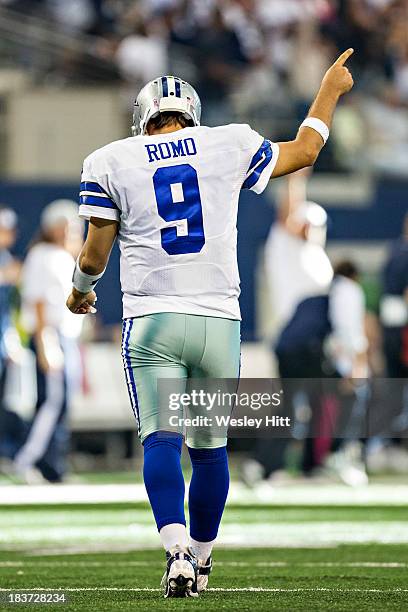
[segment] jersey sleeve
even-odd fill
[[[244,153],[245,162],[245,166],[242,189],[249,189],[260,195],[266,188],[270,179],[279,157],[279,145],[264,138],[258,133],[247,125],[242,125],[240,137]]]
[[[85,160],[82,172],[79,197],[79,216],[84,219],[88,220],[92,217],[118,221],[120,220],[120,209],[119,204],[115,202],[109,190],[108,177],[106,173],[99,172],[96,164],[91,155]]]

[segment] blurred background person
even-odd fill
[[[13,312],[17,307],[17,286],[20,280],[21,264],[10,252],[14,245],[17,237],[17,216],[14,210],[3,205],[0,209],[0,456],[11,458],[24,440],[26,433],[26,425],[18,415],[5,406],[5,392],[7,376],[10,359],[17,358],[16,354],[20,345],[18,334],[14,326]]]
[[[132,102],[135,94],[146,83],[160,75],[168,74],[168,52],[167,37],[163,35],[162,23],[154,18],[148,19],[140,12],[140,7],[136,6],[134,11],[130,11],[128,23],[132,24],[132,29],[123,39],[118,42],[116,52],[114,57],[120,74],[126,85],[124,92],[127,101]],[[131,109],[131,103],[128,108]]]
[[[368,345],[365,328],[366,318],[365,294],[358,281],[358,270],[353,261],[345,260],[335,265],[333,281],[326,287],[326,292],[300,301],[293,315],[281,332],[275,351],[278,359],[279,371],[285,393],[284,400],[284,415],[288,414],[295,423],[294,434],[304,440],[301,467],[302,474],[322,476],[323,471],[351,486],[360,486],[368,483],[364,457],[363,446],[360,442],[366,435],[366,422],[369,386],[365,381],[369,375],[367,351]],[[244,464],[244,472],[252,482],[255,474],[271,477],[271,483],[284,482],[288,475],[284,471],[287,465],[286,451],[291,438],[262,439],[257,442],[254,460]],[[285,260],[282,256],[279,260],[282,269],[287,271],[287,285],[292,286],[291,276]]]
[[[325,251],[327,220],[326,211],[317,204],[306,200],[308,170],[291,176],[287,179],[285,192],[280,202],[277,221],[271,228],[265,249],[265,262],[272,309],[275,319],[275,342],[274,349],[278,362],[278,369],[285,391],[284,414],[295,420],[295,404],[305,400],[311,410],[308,431],[303,432],[305,439],[301,469],[304,474],[310,474],[317,463],[314,451],[316,428],[320,418],[322,396],[321,379],[325,374],[323,370],[324,358],[324,341],[329,331],[328,311],[328,295],[333,276],[333,269]],[[254,459],[243,466],[247,482],[256,482],[256,474],[264,478],[280,478],[286,465],[286,451],[291,439],[287,436],[271,440],[259,439]]]
[[[333,428],[334,438],[331,447],[331,453],[324,461],[324,467],[336,475],[346,484],[353,486],[366,485],[368,481],[363,455],[363,448],[360,440],[367,435],[365,426],[369,389],[368,378],[370,374],[368,360],[368,342],[366,334],[366,302],[364,292],[359,282],[359,270],[352,260],[344,260],[337,263],[334,268],[334,277],[329,296],[329,318],[331,329],[327,350],[335,375],[340,377],[346,384],[337,385],[338,399],[337,414]]]
[[[344,260],[337,263],[334,268],[334,279],[330,292],[329,313],[332,330],[330,340],[332,361],[338,373],[344,378],[365,379],[369,372],[367,355],[368,343],[365,330],[365,321],[366,309],[364,292],[359,282],[359,271],[357,265],[352,260]],[[343,316],[346,311],[348,316]]]
[[[50,482],[61,482],[66,474],[66,460],[68,449],[67,413],[70,398],[80,382],[81,370],[81,358],[78,348],[78,339],[81,333],[83,318],[72,315],[65,307],[66,298],[70,290],[75,260],[73,255],[79,252],[83,228],[77,214],[77,204],[68,200],[57,200],[46,206],[42,213],[40,234],[31,246],[23,267],[21,292],[22,296],[22,322],[31,339],[31,346],[36,356],[38,397],[35,413],[27,439],[14,458],[14,473],[29,484],[44,479]]]
[[[383,345],[388,383],[390,389],[387,413],[387,420],[388,426],[383,439],[378,438],[371,444],[375,449],[370,458],[370,465],[374,471],[388,469],[392,471],[408,471],[408,452],[402,445],[402,439],[407,435],[408,429],[408,278],[408,213],[405,218],[401,237],[393,242],[390,246],[386,263],[383,272],[383,293],[380,304],[380,319],[383,331]]]

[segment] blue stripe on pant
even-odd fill
[[[139,410],[136,386],[131,360],[129,345],[131,333],[133,328],[134,320],[132,319],[126,319],[123,321],[122,332],[122,356],[129,397],[134,415],[137,421],[139,427],[140,422],[139,415]]]

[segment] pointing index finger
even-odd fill
[[[349,49],[342,53],[335,63],[335,65],[343,66],[349,58],[354,53],[354,49],[353,48],[349,48]]]

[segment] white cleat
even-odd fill
[[[173,597],[177,598],[194,597],[198,597],[197,584],[197,563],[194,557],[178,548],[166,553],[167,559],[167,567],[161,583],[164,590],[164,598]]]
[[[203,592],[207,589],[208,584],[209,576],[212,570],[212,558],[211,555],[205,562],[197,559],[197,590],[199,594]]]

